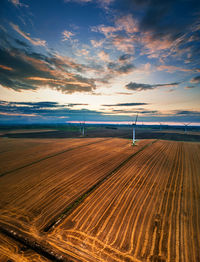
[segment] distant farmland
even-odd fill
[[[103,138],[69,139],[57,140],[0,138],[1,149],[0,156],[1,168],[0,185],[0,261],[83,261],[87,262],[106,261],[110,262],[121,261],[156,261],[161,262],[182,261],[193,262],[200,261],[200,171],[200,143],[163,141],[164,140],[141,140],[133,147],[129,139],[111,138]]]

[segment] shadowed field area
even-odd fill
[[[200,136],[199,127],[193,130],[192,128],[188,130],[184,131],[184,127],[173,128],[171,127],[167,127],[160,129],[160,127],[155,127],[141,126],[136,128],[136,139],[157,139],[179,141],[185,141],[200,142]],[[4,131],[2,134],[3,137],[16,138],[48,139],[59,138],[76,138],[82,136],[79,126],[67,126],[54,130],[38,129],[37,131],[32,129],[20,132],[20,130]],[[112,126],[106,125],[108,126],[85,126],[85,137],[91,138],[104,137],[116,137],[130,139],[132,138],[132,126],[120,126],[118,125]]]
[[[105,261],[110,262],[119,261],[180,261],[195,262],[200,260],[199,254],[200,238],[200,203],[200,144],[196,143],[155,140],[141,140],[133,147],[130,140],[117,138],[87,138],[54,140],[1,138],[0,143],[4,151],[0,154],[2,173],[0,180],[0,261],[64,261],[83,261],[88,262]]]
[[[30,262],[28,261],[37,262],[48,262],[52,261],[48,259],[35,252],[32,250],[9,237],[5,236],[4,234],[0,234],[0,261],[3,262],[9,262],[13,261],[20,262]]]

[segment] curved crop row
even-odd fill
[[[30,232],[33,236],[37,237],[38,231],[40,231],[49,223],[65,210],[65,208],[85,192],[108,174],[131,155],[146,144],[150,143],[150,141],[140,141],[136,147],[132,147],[128,140],[120,139],[111,139],[100,142],[95,143],[63,153],[30,166],[11,173],[0,178],[0,222],[12,226],[14,226],[22,231]]]
[[[198,144],[179,142],[159,141],[150,147],[142,151],[119,170],[115,175],[111,177],[85,200],[78,208],[49,235],[49,242],[63,251],[70,254],[74,254],[74,257],[79,256],[82,261],[107,261],[111,262],[118,261],[182,261],[195,262],[200,260],[199,254],[200,238],[200,222],[199,218],[200,210],[199,202],[200,194],[200,178],[199,174],[200,166],[200,152]]]
[[[0,233],[0,261],[3,262],[13,261],[22,262],[50,262],[50,260],[29,249],[21,244],[20,244],[14,240]]]

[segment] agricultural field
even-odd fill
[[[52,261],[46,258],[47,257],[42,256],[36,252],[35,252],[9,237],[6,236],[2,234],[0,234],[0,261],[3,262],[13,261],[20,262],[30,262],[28,261],[37,262],[49,262]]]
[[[185,143],[159,141],[138,154],[128,162],[93,193],[57,227],[54,230],[48,237],[48,241],[59,248],[64,250],[66,247],[77,259],[81,257],[83,261],[194,261],[200,261],[199,251],[200,243],[200,201],[200,145]]]
[[[69,139],[65,140],[53,139],[52,140],[38,139],[36,142],[35,139],[10,139],[0,138],[0,149],[1,147],[0,156],[0,164],[1,162],[0,171],[0,177],[6,173],[13,171],[16,169],[23,167],[44,159],[50,157],[54,156],[58,154],[63,153],[63,151],[68,151],[77,147],[78,148],[84,145],[90,144],[94,142],[101,141],[101,138],[97,139],[98,138],[92,139]]]
[[[9,150],[0,154],[0,160],[2,164],[7,158],[11,159],[4,166],[0,182],[0,261],[50,261],[119,262],[124,261],[137,262],[150,261],[167,262],[180,261],[193,262],[200,261],[199,249],[200,245],[200,143],[167,141],[159,140],[141,140],[133,147],[130,140],[118,138],[84,138],[56,140],[28,139],[18,140],[3,138],[1,142],[6,149],[6,139],[9,146]],[[20,140],[24,146],[19,147]]]
[[[93,141],[82,147],[75,148],[69,151],[67,150],[50,158],[47,158],[32,164],[7,173],[0,178],[1,206],[4,206],[1,210],[1,216],[0,221],[14,225],[21,228],[27,232],[31,231],[32,234],[43,229],[69,205],[76,199],[87,191],[91,187],[109,174],[117,166],[140,148],[149,143],[149,141],[141,141],[137,147],[133,148],[128,140],[118,139],[112,139],[102,140],[96,139],[96,142]]]
[[[142,125],[136,128],[136,137],[139,139],[159,139],[166,140],[181,141],[200,142],[200,129],[196,127],[196,128],[189,127],[185,131],[183,126],[178,128],[167,126],[148,126]],[[36,138],[39,139],[47,139],[45,140],[56,138],[76,138],[81,136],[80,129],[80,125],[74,126],[58,126],[57,129],[49,129],[45,128],[36,130],[34,129],[28,129],[27,131],[13,130],[6,131],[5,129],[3,134],[2,132],[2,137],[14,138],[18,138],[22,139],[27,138],[32,139]],[[106,125],[97,126],[93,125],[85,126],[85,137],[91,138],[104,137],[114,137],[130,139],[132,138],[132,127],[129,125],[125,126],[115,125],[112,126]]]

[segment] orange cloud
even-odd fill
[[[0,69],[1,68],[5,70],[12,71],[13,69],[13,68],[2,65],[0,65]]]
[[[177,71],[190,72],[195,70],[183,68],[175,66],[163,65],[161,65],[157,67],[157,70],[161,71],[165,70],[171,73],[175,72],[173,71]]]
[[[135,39],[132,37],[127,37],[119,35],[116,36],[111,39],[112,44],[119,50],[122,51],[127,52],[129,53],[130,51],[133,55],[134,50],[134,46],[133,43]]]
[[[19,26],[12,23],[10,23],[11,27],[22,36],[29,41],[34,45],[39,46],[46,46],[46,42],[47,41],[43,40],[37,38],[33,39],[29,36],[29,34],[23,32],[19,27]]]
[[[92,46],[96,48],[101,47],[104,42],[104,40],[97,41],[95,40],[91,40],[91,42]]]
[[[64,30],[62,34],[63,36],[63,37],[62,41],[67,41],[67,40],[71,39],[71,37],[75,35],[75,34],[69,31],[65,30],[65,32]]]
[[[139,31],[137,21],[133,19],[132,15],[129,14],[129,15],[124,16],[118,19],[117,19],[115,24],[116,24],[118,30],[124,30],[127,32],[125,33],[131,34]]]
[[[105,62],[109,62],[110,60],[109,54],[104,51],[102,51],[98,53],[98,57],[103,61]]]
[[[14,113],[0,112],[0,115],[9,116],[35,116],[33,117],[37,116],[39,115],[33,114],[28,114],[18,113]]]
[[[164,50],[170,48],[172,46],[173,42],[166,38],[154,39],[153,39],[151,34],[150,33],[146,33],[142,35],[140,41],[141,39],[141,41],[150,52],[151,50],[151,53],[153,53],[160,50]]]

